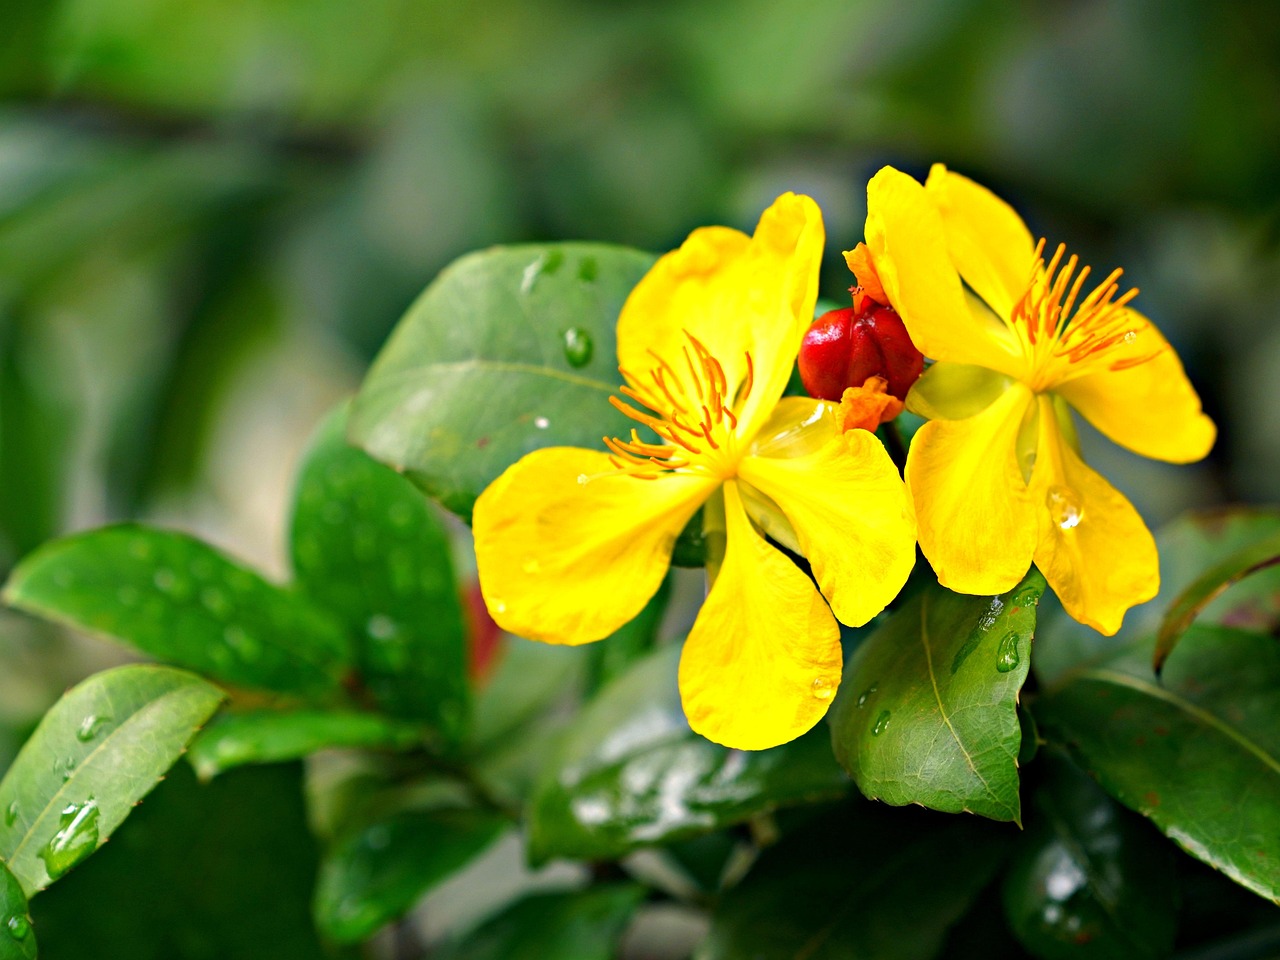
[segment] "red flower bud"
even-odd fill
[[[923,356],[912,342],[901,319],[895,310],[865,297],[854,297],[859,306],[830,311],[817,319],[806,333],[799,352],[799,370],[804,387],[811,397],[832,401],[840,400],[846,387],[862,387],[869,377],[882,377],[887,383],[887,392],[902,401],[923,369]]]

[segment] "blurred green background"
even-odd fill
[[[1188,0],[1016,4],[999,0],[824,0],[796,5],[764,0],[593,3],[577,0],[7,0],[0,8],[0,570],[53,534],[135,516],[191,529],[244,557],[280,570],[280,532],[297,453],[323,411],[350,390],[402,310],[444,264],[470,248],[525,240],[589,238],[659,249],[677,244],[691,227],[714,221],[747,227],[779,191],[808,191],[824,208],[830,241],[824,294],[839,299],[850,281],[838,254],[861,238],[866,179],[885,162],[921,175],[937,159],[990,185],[1017,205],[1039,233],[1066,241],[1098,270],[1120,264],[1143,292],[1139,304],[1172,338],[1223,433],[1209,462],[1185,469],[1144,462],[1086,435],[1089,458],[1132,496],[1153,524],[1191,505],[1274,499],[1280,460],[1280,6],[1270,2],[1210,4]],[[119,654],[7,617],[0,652],[0,761],[18,734],[68,681]]]

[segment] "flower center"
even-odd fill
[[[1131,368],[1152,360],[1163,351],[1165,345],[1159,343],[1153,350],[1136,353],[1120,349],[1136,340],[1139,334],[1126,307],[1138,294],[1138,288],[1130,288],[1121,295],[1118,281],[1124,272],[1118,267],[1081,299],[1081,293],[1090,274],[1090,266],[1079,267],[1079,258],[1073,254],[1063,263],[1066,247],[1060,243],[1047,265],[1043,258],[1046,241],[1042,238],[1038,244],[1027,290],[1013,307],[1011,326],[1022,341],[1033,370],[1031,387],[1038,391],[1048,389],[1065,375],[1065,368],[1109,353],[1116,354],[1108,368],[1117,371]]]
[[[735,384],[732,395],[722,365],[696,336],[686,330],[682,354],[674,364],[650,349],[649,353],[655,362],[646,379],[619,368],[627,383],[619,391],[643,409],[611,395],[609,403],[633,420],[653,431],[661,441],[655,444],[642,439],[634,427],[628,439],[604,437],[604,442],[611,452],[611,460],[617,469],[637,478],[655,479],[666,471],[701,468],[727,477],[733,474],[737,460],[734,430],[738,427],[738,413],[753,384],[754,368],[750,353],[745,353],[745,375],[742,384]]]

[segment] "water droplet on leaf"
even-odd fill
[[[592,282],[596,280],[598,273],[598,264],[594,257],[587,256],[583,258],[579,265],[578,273],[579,279],[585,282]]]
[[[67,804],[60,814],[59,829],[39,855],[44,862],[49,878],[57,880],[97,847],[99,836],[98,831],[99,809],[94,799],[90,798],[84,802]]]
[[[881,735],[888,726],[891,715],[889,710],[883,710],[876,718],[872,727],[872,733],[875,737]]]
[[[1079,525],[1083,518],[1083,510],[1078,497],[1075,492],[1068,487],[1062,486],[1052,486],[1048,491],[1046,497],[1046,505],[1049,509],[1052,520],[1063,530],[1070,530]]]
[[[6,826],[12,826],[17,820],[19,813],[18,803],[15,799],[9,805],[5,813],[5,820]]]
[[[6,927],[10,935],[15,939],[20,941],[26,939],[30,933],[31,928],[29,920],[25,916],[16,915],[9,918],[7,922]]]
[[[832,697],[834,690],[834,686],[828,678],[822,677],[818,677],[812,682],[811,689],[812,695],[819,700],[827,700]]]
[[[569,364],[576,368],[584,367],[591,359],[594,349],[594,345],[591,337],[584,329],[577,327],[567,329],[563,336],[565,357]]]
[[[857,707],[861,708],[865,706],[870,697],[876,693],[878,689],[878,684],[874,683],[858,696],[856,703]]]
[[[536,428],[545,430],[550,426],[550,422],[548,418],[544,417],[537,417],[534,422]]]
[[[109,722],[110,718],[90,714],[85,716],[76,732],[77,739],[83,742],[89,742],[96,738],[104,725]]]
[[[368,621],[366,625],[366,631],[370,637],[376,640],[385,641],[393,639],[398,634],[398,629],[394,620],[383,614],[374,614]]]
[[[245,661],[255,661],[261,656],[261,644],[240,626],[232,625],[224,630],[224,639],[227,645],[232,649]]]
[[[1009,633],[1001,640],[997,650],[996,667],[999,672],[1004,673],[1009,672],[1018,666],[1020,662],[1018,647],[1019,636],[1015,633]]]

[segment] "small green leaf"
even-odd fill
[[[394,716],[425,721],[451,741],[459,738],[469,710],[467,678],[467,633],[447,537],[429,502],[408,480],[345,443],[346,411],[344,406],[324,423],[307,455],[298,478],[291,534],[293,565],[301,590],[341,619],[354,639],[360,675],[379,706]]]
[[[1189,629],[1159,681],[1150,668],[1151,644],[1148,640],[1129,647],[1112,660],[1075,671],[1035,704],[1035,714],[1047,737],[1069,744],[1107,793],[1146,816],[1187,851],[1261,896],[1280,901],[1280,696],[1280,646],[1270,636],[1198,624]]]
[[[1059,753],[1049,750],[1036,768],[1042,777],[1034,794],[1026,832],[1018,838],[1012,864],[1003,881],[1005,911],[1010,925],[1026,948],[1042,960],[1160,960],[1172,952],[1177,919],[1177,893],[1173,850],[1150,826],[1112,801],[1095,783]]]
[[[1153,668],[1158,673],[1184,632],[1204,609],[1234,584],[1255,573],[1280,564],[1280,531],[1248,546],[1207,570],[1186,587],[1173,601],[1162,621],[1158,632],[1153,659]]]
[[[508,825],[507,820],[492,814],[457,807],[402,811],[368,824],[339,840],[323,858],[314,904],[315,919],[322,933],[338,943],[362,941],[390,921],[406,913],[422,895],[467,864],[493,842]]]
[[[577,446],[600,450],[602,435],[623,435],[632,423],[607,402],[621,380],[616,367],[615,324],[626,296],[653,263],[653,255],[624,248],[594,244],[566,243],[489,249],[463,257],[440,274],[405,315],[371,369],[353,407],[349,434],[372,456],[406,473],[443,506],[466,518],[482,489],[524,454],[546,446]]]
[[[70,691],[49,710],[0,783],[0,859],[6,861],[28,896],[46,887],[99,847],[179,757],[200,726],[208,720],[223,697],[221,691],[193,675],[166,667],[133,664],[97,674]]]
[[[191,743],[188,759],[202,780],[208,780],[229,769],[247,764],[263,764],[303,758],[324,748],[356,748],[406,750],[422,744],[422,732],[415,727],[370,714],[349,712],[255,710],[247,712],[223,713]]]
[[[34,960],[37,955],[36,939],[29,914],[27,898],[20,884],[4,863],[0,861],[0,960]]]
[[[836,757],[853,776],[864,796],[897,805],[915,803],[946,812],[968,811],[999,820],[1020,820],[1017,762],[1022,737],[1015,704],[1028,671],[1038,603],[1046,584],[1041,576],[1033,571],[1012,592],[1000,597],[961,596],[935,586],[923,589],[892,615],[856,650],[848,665],[830,720]]]
[[[45,545],[17,566],[4,590],[6,603],[40,617],[121,640],[150,655],[227,683],[316,696],[336,691],[348,657],[347,641],[338,625],[300,597],[275,586],[201,542],[184,534],[133,525],[118,525],[79,534]]]
[[[766,851],[741,883],[723,895],[713,916],[710,934],[696,955],[697,960],[928,960],[938,956],[949,927],[956,922],[991,879],[1006,854],[1007,831],[982,820],[945,818],[919,811],[892,811],[861,804],[839,808],[800,828]]]
[[[765,751],[739,752],[712,743],[691,732],[681,708],[676,679],[680,648],[670,645],[657,650],[603,690],[574,720],[557,754],[546,766],[534,793],[529,819],[529,856],[535,863],[557,856],[591,859],[617,858],[633,849],[707,832],[780,807],[842,796],[849,783],[834,761],[824,732],[818,729],[789,744]]]
[[[617,944],[631,916],[644,898],[644,888],[633,884],[595,886],[584,891],[536,894],[524,898],[475,930],[461,943],[442,951],[440,960],[513,960],[520,958],[543,960],[613,960],[617,955]]]

